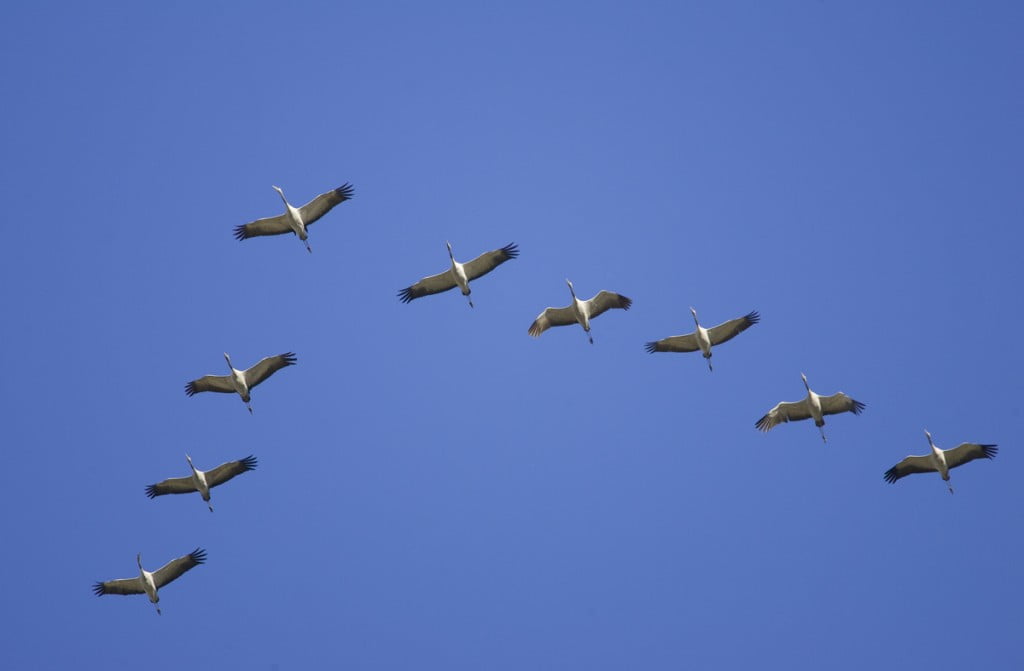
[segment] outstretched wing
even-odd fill
[[[254,237],[261,236],[277,235],[292,232],[294,232],[290,225],[288,215],[283,214],[273,217],[259,219],[243,225],[239,225],[234,228],[234,237],[239,241]]]
[[[947,466],[951,468],[958,466],[973,460],[983,458],[992,460],[998,451],[997,445],[991,444],[981,444],[963,443],[958,446],[945,451],[945,455]]]
[[[629,309],[632,303],[631,299],[616,293],[602,290],[596,295],[588,301],[589,307],[588,309],[590,318],[594,318],[606,311],[613,308]]]
[[[819,397],[823,415],[828,415],[846,412],[851,412],[858,415],[866,408],[865,404],[851,398],[841,392],[829,396],[823,396]]]
[[[278,370],[284,367],[292,365],[296,363],[296,357],[294,353],[290,352],[265,358],[245,371],[244,376],[248,386],[251,390]]]
[[[519,254],[517,245],[514,242],[500,249],[487,252],[464,264],[464,268],[468,280],[473,280],[488,273],[501,264],[508,260],[516,258]]]
[[[747,329],[751,326],[759,322],[760,319],[758,311],[752,311],[745,316],[725,322],[708,330],[708,335],[712,346],[726,342]]]
[[[146,493],[149,498],[154,498],[157,496],[171,494],[182,494],[196,492],[197,490],[191,477],[183,477],[181,478],[170,478],[158,483],[147,486]]]
[[[172,560],[153,573],[153,580],[158,589],[170,583],[192,568],[205,562],[206,558],[206,551],[197,547],[194,551],[187,555]]]
[[[208,486],[213,487],[224,483],[236,476],[247,471],[254,470],[258,462],[254,456],[251,455],[243,459],[224,463],[217,467],[205,473]]]
[[[766,432],[779,424],[792,421],[798,421],[807,419],[811,417],[808,403],[806,399],[796,402],[782,402],[777,405],[755,423],[756,428]]]
[[[546,308],[534,321],[528,329],[528,334],[533,337],[538,337],[546,330],[554,326],[561,326],[573,324],[577,322],[575,314],[571,306],[562,308]]]
[[[456,286],[453,274],[450,269],[438,274],[426,277],[414,284],[398,292],[398,295],[403,303],[407,303],[417,298],[450,290]]]
[[[691,352],[699,350],[699,345],[695,333],[668,337],[657,341],[653,341],[646,343],[645,347],[647,351],[651,353],[658,352]]]
[[[126,579],[119,579],[102,582],[96,582],[93,587],[93,592],[98,596],[109,594],[128,595],[145,593],[141,581],[138,577]]]
[[[935,472],[936,469],[930,456],[908,456],[889,469],[884,474],[884,479],[890,483],[894,483],[899,479],[908,475],[918,473]]]
[[[185,391],[188,396],[192,396],[198,393],[203,392],[234,393],[235,391],[231,378],[227,376],[208,375],[192,381],[186,384]]]
[[[319,195],[298,209],[304,225],[308,227],[323,216],[337,205],[350,199],[353,195],[354,191],[352,186],[348,182],[338,188]]]

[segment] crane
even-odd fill
[[[950,493],[954,492],[950,482],[949,470],[973,460],[982,458],[992,459],[996,456],[998,449],[996,444],[985,444],[963,443],[954,448],[943,450],[934,444],[931,434],[925,429],[926,436],[931,450],[929,455],[915,456],[908,456],[885,472],[884,478],[887,482],[894,483],[901,478],[914,473],[938,472],[946,483]]]
[[[308,227],[318,220],[337,205],[352,198],[354,191],[352,186],[347,183],[339,187],[320,195],[297,209],[289,203],[285,197],[282,189],[277,186],[271,186],[278,193],[285,205],[285,212],[277,216],[260,219],[235,227],[234,234],[237,241],[259,236],[278,235],[293,232],[304,242],[308,252],[312,251],[308,241]]]
[[[250,390],[268,378],[276,371],[296,363],[295,353],[290,352],[282,354],[264,358],[250,368],[243,370],[236,369],[232,366],[229,354],[223,353],[231,373],[223,376],[207,375],[187,383],[185,387],[186,394],[190,397],[200,392],[238,393],[252,415]]]
[[[646,343],[645,348],[649,353],[662,352],[692,352],[700,350],[707,361],[709,367],[709,371],[713,371],[711,360],[712,354],[712,347],[727,342],[753,325],[759,322],[760,318],[758,311],[752,311],[742,317],[730,320],[709,329],[702,327],[699,322],[696,310],[690,307],[696,326],[696,331],[689,334],[669,337],[656,341]]]
[[[823,441],[827,442],[823,428],[825,423],[823,415],[828,415],[849,412],[859,415],[866,407],[864,403],[854,400],[842,392],[838,392],[830,396],[820,396],[810,389],[805,375],[801,372],[801,377],[807,390],[807,397],[797,402],[782,402],[778,404],[755,423],[756,428],[766,432],[778,424],[791,421],[797,421],[813,418],[821,433]]]
[[[517,258],[519,253],[517,244],[511,243],[501,248],[483,253],[465,264],[460,263],[455,260],[450,242],[446,242],[451,264],[449,269],[441,273],[423,278],[414,284],[399,291],[398,295],[403,304],[423,296],[445,292],[457,286],[468,300],[471,308],[473,307],[469,283],[493,270],[498,266],[508,260]]]
[[[212,513],[214,508],[210,502],[210,489],[226,482],[238,475],[256,469],[257,459],[251,455],[243,459],[224,463],[208,471],[203,471],[195,468],[190,456],[186,453],[186,458],[192,472],[191,476],[166,479],[158,483],[147,486],[146,493],[149,498],[171,494],[184,494],[198,491]]]
[[[632,304],[632,300],[619,294],[603,290],[588,300],[579,300],[575,294],[572,282],[566,279],[572,298],[572,302],[569,306],[561,308],[548,307],[537,317],[528,329],[528,334],[533,337],[538,337],[545,331],[551,327],[569,325],[576,323],[581,325],[588,337],[590,343],[593,344],[590,321],[606,311],[613,308],[629,309]]]
[[[145,593],[156,608],[157,613],[161,615],[158,590],[175,580],[194,567],[205,562],[206,558],[205,550],[198,548],[187,555],[172,560],[156,571],[150,572],[143,569],[141,561],[141,553],[137,553],[137,562],[140,576],[131,578],[119,579],[94,583],[93,592],[98,596],[109,594],[128,595]]]

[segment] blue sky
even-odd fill
[[[1018,3],[565,3],[190,3],[179,6],[24,4],[5,11],[0,189],[8,206],[0,262],[3,309],[4,594],[0,643],[8,668],[176,668],[186,654],[201,668],[512,669],[1021,668],[1020,454],[1022,360],[1019,347],[1024,155],[1024,10]],[[292,236],[235,242],[233,226],[282,211],[273,183],[297,204],[348,181],[356,195],[311,228],[312,255]],[[455,292],[400,304],[396,291],[447,266],[446,239],[460,261],[515,241],[522,255],[474,284],[474,310]],[[802,397],[801,371],[821,394],[842,390],[868,405],[863,415],[829,418],[827,446],[809,421],[760,434],[752,424],[775,403]],[[905,455],[926,453],[925,428],[942,448],[969,441],[1000,444],[998,458],[953,471],[954,496],[930,473],[887,485],[881,474]],[[223,351],[244,367],[267,355],[294,350],[299,361],[253,392],[253,417],[236,397],[183,394],[188,379],[224,371]],[[633,309],[599,317],[591,347],[578,327],[553,329],[534,341],[525,330],[544,307],[568,304],[567,277],[585,297],[607,288],[633,298]],[[143,597],[92,596],[93,581],[134,576],[137,551],[150,569],[199,546],[210,559],[162,592],[162,618]],[[698,355],[645,354],[643,342],[692,330],[691,304],[708,326],[759,309],[763,321],[717,351],[712,374]],[[214,492],[215,514],[196,496],[147,500],[145,485],[187,472],[186,451],[203,468],[255,453],[260,467]]]

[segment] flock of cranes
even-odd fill
[[[236,239],[294,233],[312,251],[308,241],[308,228],[337,205],[353,198],[353,186],[347,184],[322,194],[297,209],[290,204],[279,187],[273,186],[284,203],[285,212],[278,216],[259,219],[234,229]],[[518,257],[520,251],[515,243],[484,253],[465,263],[456,262],[450,241],[447,245],[450,265],[445,271],[424,278],[397,293],[403,303],[458,287],[473,308],[470,282],[486,275],[505,262]],[[866,406],[840,391],[828,396],[820,396],[811,389],[805,375],[800,373],[807,393],[800,401],[778,403],[755,423],[756,428],[766,432],[781,423],[813,419],[826,443],[824,416],[849,412],[859,416]],[[189,397],[202,392],[237,393],[252,415],[251,390],[281,369],[296,364],[296,354],[290,352],[264,358],[246,370],[234,369],[229,354],[223,353],[230,372],[226,375],[206,375],[186,383],[185,392]],[[629,310],[632,299],[604,289],[588,300],[578,299],[572,282],[566,279],[572,301],[567,307],[545,308],[528,328],[528,335],[538,337],[551,327],[580,324],[592,345],[591,321],[611,309]],[[949,470],[979,458],[992,459],[997,453],[997,445],[965,443],[945,451],[934,445],[930,432],[924,431],[931,449],[928,455],[908,456],[885,472],[884,479],[891,483],[913,473],[938,472],[952,494]],[[759,312],[753,311],[708,329],[700,325],[696,310],[690,307],[696,331],[645,343],[647,352],[701,352],[712,372],[712,348],[731,340],[760,321]],[[94,583],[94,594],[146,594],[160,615],[158,590],[205,561],[206,551],[198,548],[192,552],[172,560],[156,571],[149,572],[142,568],[141,552],[137,556],[139,576]],[[251,455],[239,460],[224,463],[208,471],[197,470],[190,456],[186,455],[191,474],[184,477],[169,478],[146,487],[147,497],[198,492],[213,513],[210,490],[256,467],[257,459]]]

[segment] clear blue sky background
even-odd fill
[[[1024,220],[1024,6],[1017,2],[701,2],[697,3],[191,3],[173,8],[133,3],[21,3],[6,9],[0,53],[0,192],[6,205],[0,261],[4,577],[0,637],[4,668],[191,668],[304,669],[863,669],[867,668],[1014,669],[1024,668],[1021,515],[1021,225]],[[297,204],[348,180],[357,193],[311,229],[312,256],[293,236],[235,242],[232,226],[282,211],[273,183]],[[396,290],[447,267],[446,239],[461,260],[515,241],[523,254],[474,285],[475,310],[456,292],[400,304]],[[822,394],[842,390],[868,404],[864,415],[831,417],[825,446],[809,421],[760,434],[752,424],[778,401],[802,398],[801,371]],[[881,473],[905,455],[926,453],[925,427],[944,448],[966,440],[1000,444],[998,458],[953,471],[954,497],[935,474],[885,484]],[[300,361],[255,391],[253,417],[234,396],[183,394],[188,379],[225,370],[222,351],[242,365],[291,349]],[[543,307],[568,304],[567,276],[585,297],[607,288],[634,298],[634,309],[598,318],[591,347],[577,326],[529,338],[525,330]],[[691,330],[690,304],[709,326],[757,308],[763,322],[717,351],[712,374],[698,355],[645,354],[643,342]],[[210,559],[162,592],[162,618],[143,597],[92,596],[92,581],[134,576],[136,551],[152,569],[200,545]],[[215,491],[213,515],[197,496],[147,500],[144,485],[187,472],[186,451],[202,468],[255,453],[260,468]]]

